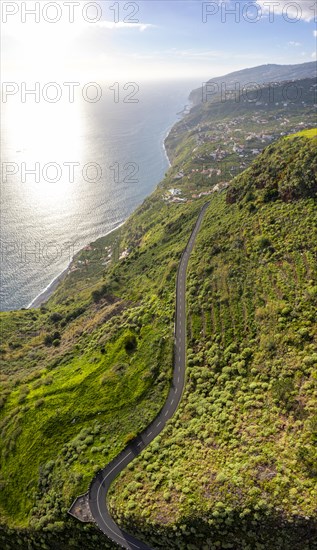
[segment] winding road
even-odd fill
[[[108,510],[106,501],[107,493],[111,484],[118,475],[135,457],[141,453],[144,449],[163,429],[167,421],[172,418],[181,399],[185,383],[186,369],[186,275],[189,258],[191,253],[204,216],[209,203],[205,203],[200,213],[185,250],[182,255],[178,270],[176,288],[175,342],[174,347],[174,370],[172,384],[165,405],[154,421],[115,458],[103,469],[98,472],[91,483],[89,491],[89,506],[93,517],[102,532],[110,539],[123,548],[130,550],[153,550],[149,546],[122,530],[113,520]]]

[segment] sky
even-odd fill
[[[180,78],[206,80],[236,70],[268,63],[287,64],[302,63],[316,59],[316,21],[317,11],[316,0],[299,0],[295,3],[288,0],[232,0],[204,2],[197,0],[177,0],[113,1],[99,0],[95,2],[68,0],[59,0],[54,2],[22,0],[7,2],[3,0],[1,4],[2,58],[2,79],[23,78],[53,81],[57,79],[103,80],[124,79],[128,80],[147,79]]]

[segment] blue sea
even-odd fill
[[[25,101],[17,94],[2,105],[1,134],[2,138],[1,228],[1,310],[17,309],[28,306],[69,264],[74,254],[88,243],[118,227],[153,190],[164,176],[169,164],[164,147],[164,139],[172,126],[180,117],[179,112],[189,103],[188,96],[191,90],[199,85],[198,81],[146,82],[124,88],[119,83],[110,90],[108,82],[102,86],[102,97],[94,102],[96,92],[93,88],[77,89],[72,103],[66,92],[57,103],[48,102],[54,97],[53,90],[47,90],[39,102],[30,97]]]

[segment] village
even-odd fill
[[[290,133],[296,133],[304,128],[310,128],[314,126],[314,122],[304,109],[307,103],[303,101],[303,109],[299,108],[293,112],[287,109],[288,103],[281,103],[277,102],[271,111],[256,110],[225,119],[214,119],[210,122],[202,122],[191,128],[186,150],[183,156],[183,161],[169,174],[168,181],[176,186],[171,186],[163,193],[163,200],[173,204],[181,204],[225,189],[233,178],[247,168],[261,151],[276,140]],[[180,135],[184,131],[185,125],[180,122],[177,128],[172,131],[171,136],[176,142],[178,132]],[[190,127],[185,122],[187,131]]]
[[[75,257],[68,271],[71,273],[85,269],[88,269],[91,265],[96,263],[96,262],[105,267],[109,266],[113,260],[122,260],[126,259],[129,255],[131,251],[129,248],[120,251],[116,242],[111,246],[100,247],[96,247],[93,245],[87,245],[82,249],[82,253],[80,255],[81,259]],[[83,253],[87,252],[87,257],[83,257]]]

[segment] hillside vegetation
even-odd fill
[[[191,262],[188,286],[188,378],[184,398],[176,415],[165,430],[116,482],[110,503],[114,514],[126,528],[146,532],[157,548],[204,549],[224,548],[243,549],[311,549],[316,547],[317,533],[316,503],[317,499],[317,324],[316,320],[317,274],[316,138],[310,141],[302,135],[291,141],[282,140],[265,151],[243,175],[233,182],[227,193],[214,197],[207,212]],[[265,194],[271,192],[273,181],[277,188],[288,180],[283,171],[291,156],[295,173],[307,156],[309,162],[294,180],[294,193],[268,200]],[[305,176],[309,167],[312,171],[310,179]],[[231,200],[239,189],[239,200]]]
[[[311,549],[316,539],[316,419],[317,350],[316,303],[317,299],[316,139],[302,136],[270,145],[246,172],[234,179],[228,190],[210,195],[210,205],[192,257],[188,282],[188,377],[183,403],[164,431],[118,480],[110,500],[113,513],[130,531],[142,533],[158,548],[202,549],[227,548]],[[176,273],[179,259],[206,197],[175,204],[164,198],[173,183],[176,174],[173,166],[160,186],[120,229],[84,249],[74,260],[72,270],[49,301],[39,309],[2,313],[1,318],[1,448],[0,539],[4,548],[97,549],[114,547],[91,526],[82,526],[65,513],[75,496],[87,490],[92,476],[124,447],[159,411],[167,394],[173,366],[173,334]],[[180,181],[177,185],[186,193],[191,183]]]
[[[234,88],[238,85],[241,87],[246,87],[252,85],[263,86],[266,84],[281,82],[289,82],[307,78],[316,78],[317,72],[315,61],[306,63],[291,65],[286,65],[268,64],[249,68],[236,71],[224,76],[211,78],[206,84],[209,91],[213,87],[220,90],[222,86],[229,90]],[[199,88],[192,91],[190,95],[190,99],[195,106],[200,103],[202,99],[202,89]],[[205,86],[203,92],[205,93],[206,89]]]
[[[266,148],[263,154],[253,163],[251,167],[233,181],[227,194],[227,202],[231,203],[245,201],[250,203],[249,208],[253,207],[253,198],[261,199],[265,204],[278,200],[289,202],[305,198],[317,198],[317,181],[316,130],[312,129],[286,138]]]
[[[1,523],[6,526],[3,537],[8,549],[16,549],[17,539],[36,548],[46,544],[53,549],[78,547],[83,528],[67,515],[67,510],[74,498],[87,490],[93,474],[123,449],[127,442],[146,426],[162,407],[167,394],[172,374],[173,355],[174,298],[177,266],[186,241],[196,220],[202,201],[178,209],[162,200],[162,188],[146,201],[120,230],[94,243],[75,258],[73,266],[80,266],[70,273],[50,300],[38,310],[25,310],[1,313],[1,398],[0,421],[2,442],[1,449],[1,476],[0,511]],[[84,548],[96,548],[96,537],[100,548],[112,547],[95,529],[89,526]],[[110,247],[113,251],[110,263],[105,268],[104,261]]]

